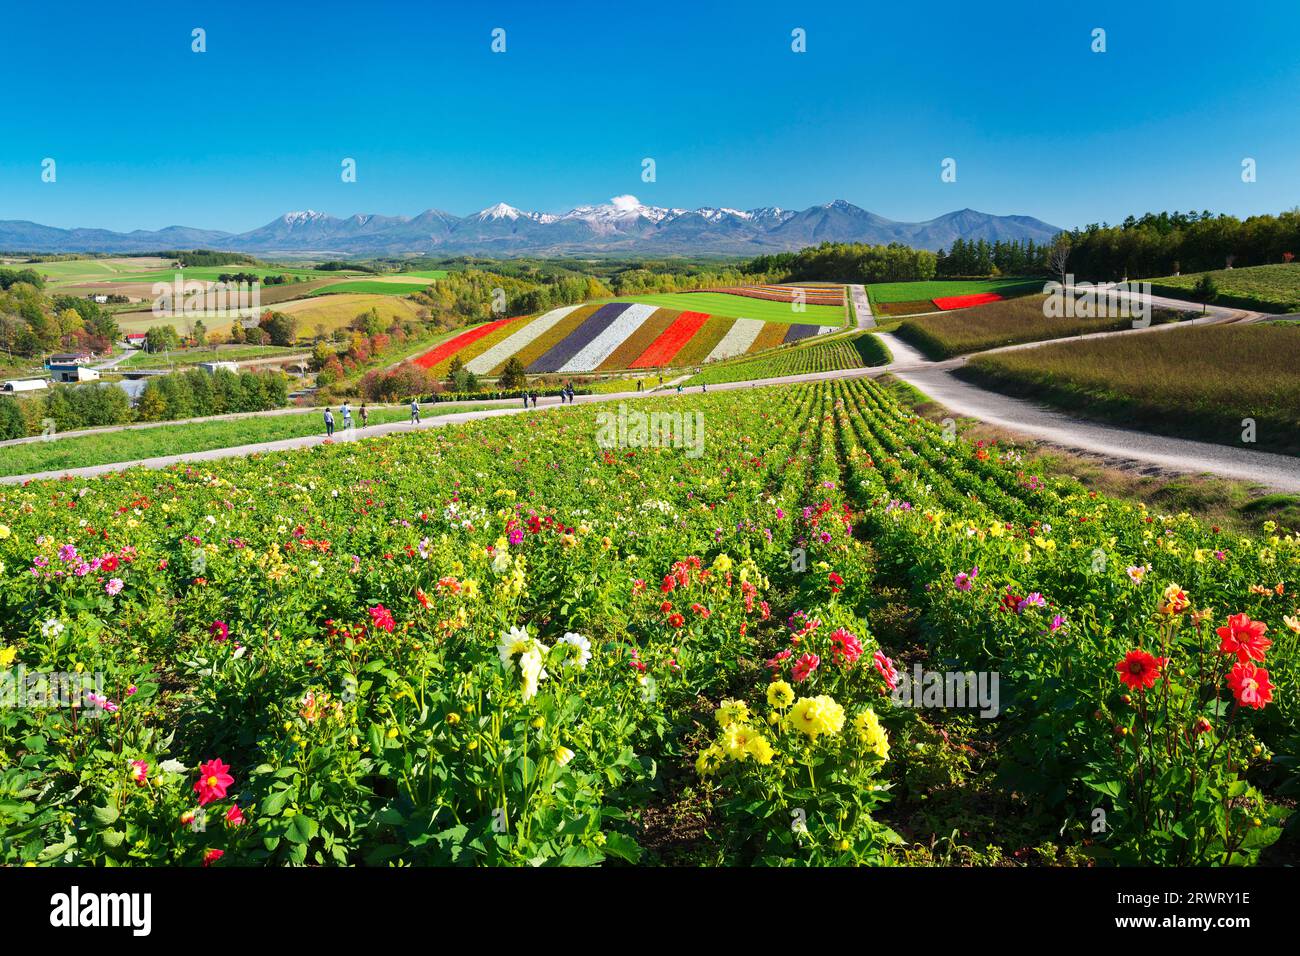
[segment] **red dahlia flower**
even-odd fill
[[[886,684],[891,691],[897,687],[898,675],[893,662],[880,651],[876,651],[873,656],[873,664],[884,679]]]
[[[1271,641],[1263,636],[1268,627],[1265,623],[1252,620],[1246,613],[1230,615],[1226,626],[1217,628],[1217,633],[1221,640],[1219,652],[1226,655],[1236,654],[1239,663],[1247,663],[1252,660],[1263,661],[1265,653],[1271,645]]]
[[[395,627],[395,621],[390,611],[381,604],[369,609],[369,613],[375,626],[380,629],[391,633]]]
[[[1259,668],[1248,662],[1237,662],[1228,676],[1228,681],[1239,705],[1261,709],[1272,700],[1273,687],[1267,669]]]
[[[195,783],[193,789],[198,793],[200,806],[226,797],[228,787],[234,782],[234,778],[228,773],[230,767],[218,758],[199,765],[199,778]]]
[[[1121,681],[1130,688],[1139,690],[1152,688],[1160,675],[1161,668],[1168,662],[1166,658],[1158,658],[1139,648],[1129,651],[1123,660],[1116,664],[1115,668],[1120,675]]]

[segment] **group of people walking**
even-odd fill
[[[573,404],[575,393],[572,382],[568,382],[561,389],[559,395],[562,404]],[[523,404],[524,408],[536,408],[539,396],[535,391],[527,390],[522,393]]]
[[[346,400],[339,409],[342,420],[342,426],[345,431],[352,429],[354,425],[352,408]],[[327,437],[332,437],[335,429],[335,418],[331,408],[327,407],[324,411],[324,421]],[[369,414],[367,407],[363,402],[358,412],[362,428],[367,427]],[[413,412],[414,420],[418,421],[418,411]],[[413,409],[416,403],[412,402]]]

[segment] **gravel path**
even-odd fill
[[[857,318],[857,329],[864,330],[874,328],[876,324],[870,305],[869,299],[865,290],[865,286],[859,284],[847,286],[853,303]]]

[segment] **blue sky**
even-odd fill
[[[8,0],[0,33],[0,81],[9,109],[0,137],[0,218],[126,230],[179,224],[244,232],[294,209],[412,215],[432,206],[463,215],[498,201],[551,212],[629,192],[654,205],[800,208],[841,197],[889,218],[920,221],[959,208],[1032,215],[1065,227],[1152,210],[1202,208],[1243,215],[1300,204],[1299,7],[1294,4],[1129,3],[709,3],[552,3],[318,2],[310,4],[150,3],[36,3]],[[1107,29],[1107,53],[1090,52],[1092,28]],[[340,182],[342,158],[357,160],[357,183]],[[1257,160],[1258,182],[1241,182],[1243,156]],[[957,159],[957,182],[940,182],[940,162]],[[491,30],[506,29],[506,54],[490,52]],[[194,27],[207,30],[207,53],[190,52]],[[791,52],[791,29],[807,31],[807,53]],[[657,182],[641,182],[642,158],[656,159]],[[41,161],[57,161],[57,183],[41,183]]]

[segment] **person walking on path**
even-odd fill
[[[641,379],[638,379],[637,382],[637,389],[636,387],[637,392],[642,392],[643,388],[643,383]]]
[[[341,410],[343,421],[343,427],[346,432],[353,427],[352,412],[349,403],[345,401],[342,406]]]
[[[418,400],[417,398],[413,398],[410,403],[411,419],[411,424],[420,424],[420,410]]]
[[[324,412],[324,422],[328,439],[333,437],[335,421],[331,409],[327,407]]]
[[[368,413],[366,405],[363,403],[359,411],[362,428],[368,427]]]

